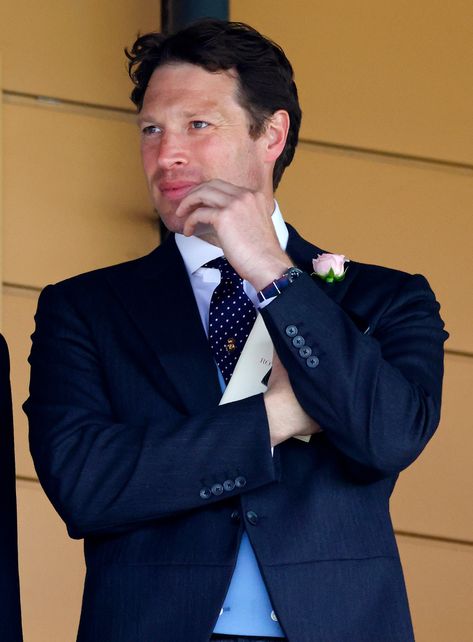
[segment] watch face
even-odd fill
[[[293,267],[291,267],[287,272],[287,276],[290,282],[292,282],[298,278],[303,272],[299,268]]]

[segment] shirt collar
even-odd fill
[[[175,238],[176,244],[180,252],[189,276],[195,272],[206,263],[216,258],[223,256],[223,250],[215,245],[209,243],[198,237],[194,236],[187,237],[181,234],[176,233]],[[289,234],[288,230],[281,213],[278,203],[274,200],[274,210],[271,217],[280,246],[285,252],[287,245]]]

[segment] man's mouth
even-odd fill
[[[186,196],[197,184],[192,182],[182,181],[163,181],[158,184],[159,190],[164,197],[168,200],[172,201],[176,201],[180,200]]]

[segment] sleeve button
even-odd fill
[[[316,368],[319,364],[319,360],[317,356],[313,355],[308,358],[307,357],[306,363],[309,368]]]
[[[306,359],[311,356],[312,352],[312,351],[311,347],[305,345],[299,349],[299,354],[302,358]]]
[[[305,340],[301,335],[297,335],[292,339],[292,343],[295,348],[300,348],[304,346],[305,344]]]
[[[210,498],[212,493],[209,487],[203,487],[200,491],[200,497],[203,499],[208,499]]]
[[[222,494],[223,492],[223,488],[222,484],[218,483],[216,483],[211,487],[211,491],[213,495],[218,496]]]
[[[232,491],[235,487],[235,482],[232,480],[229,479],[224,481],[223,486],[224,490],[228,492]]]
[[[298,330],[297,326],[293,325],[288,325],[285,330],[287,336],[290,337],[294,337],[298,334]]]
[[[246,486],[247,482],[246,478],[242,476],[240,476],[235,479],[235,486],[238,488],[242,488]]]

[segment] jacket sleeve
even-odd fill
[[[36,328],[32,338],[30,395],[24,406],[30,425],[30,448],[39,478],[49,498],[67,525],[71,536],[79,538],[87,534],[120,531],[144,522],[199,508],[206,508],[215,503],[274,481],[277,477],[277,459],[272,458],[267,420],[262,395],[217,407],[189,417],[157,392],[149,418],[123,422],[123,418],[114,414],[104,372],[105,368],[122,367],[122,363],[104,363],[103,355],[90,326],[90,319],[85,319],[77,303],[60,286],[48,286],[40,296],[36,318]]]
[[[279,356],[287,370],[295,393],[302,407],[319,423],[334,446],[351,459],[384,475],[396,474],[411,463],[420,453],[434,432],[439,422],[443,371],[443,344],[448,334],[444,332],[438,304],[424,277],[404,274],[397,279],[397,288],[385,289],[376,302],[369,333],[363,334],[348,315],[307,275],[302,276],[262,311],[263,316]],[[302,357],[294,333],[294,326],[316,359],[311,359],[309,368],[307,357]]]

